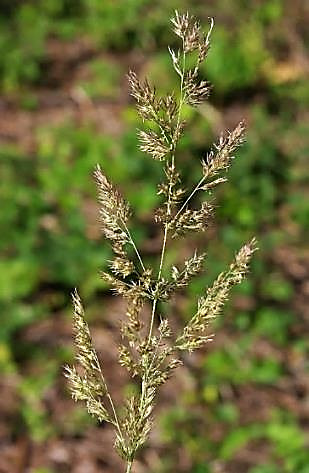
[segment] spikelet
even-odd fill
[[[133,460],[137,451],[143,446],[147,439],[153,423],[151,416],[155,394],[155,389],[145,388],[144,391],[144,396],[145,402],[141,403],[139,398],[135,396],[131,396],[127,401],[124,419],[121,426],[125,441],[118,437],[115,446],[120,455],[129,462]]]
[[[155,286],[153,292],[153,297],[159,300],[163,301],[167,301],[171,297],[174,292],[187,286],[193,278],[199,274],[202,270],[204,261],[206,255],[204,254],[199,255],[195,252],[192,257],[185,261],[183,270],[180,270],[175,266],[172,267],[171,280],[166,280],[163,278],[160,279]]]
[[[175,34],[182,39],[183,53],[184,59],[187,54],[197,50],[198,52],[196,63],[192,69],[186,70],[181,64],[181,55],[179,51],[177,53],[171,49],[169,49],[174,68],[183,81],[183,93],[184,91],[183,101],[189,105],[196,107],[208,98],[211,88],[208,81],[199,81],[199,68],[202,62],[206,59],[210,44],[210,37],[214,23],[212,18],[209,31],[206,35],[202,33],[199,22],[192,16],[187,13],[180,15],[177,10],[171,21],[173,25]]]
[[[198,70],[189,70],[185,75],[184,81],[185,103],[194,107],[196,107],[204,102],[209,96],[211,91],[211,87],[209,81],[198,81]]]
[[[135,268],[133,262],[125,258],[116,256],[110,263],[110,267],[112,272],[117,276],[119,275],[125,278],[129,275],[133,273]]]
[[[137,103],[137,109],[141,116],[145,120],[151,120],[155,116],[156,116],[159,110],[159,104],[156,95],[156,90],[150,86],[148,79],[146,78],[143,82],[139,80],[135,72],[129,71],[128,75],[128,79],[131,90],[131,95],[136,99]]]
[[[203,265],[206,255],[205,253],[199,255],[195,252],[192,257],[185,261],[184,268],[180,271],[175,265],[172,269],[172,278],[177,288],[181,288],[187,286],[194,276],[198,275],[202,271]]]
[[[198,21],[192,16],[187,12],[184,14],[179,14],[176,9],[175,15],[171,20],[173,27],[173,32],[183,40],[183,44],[184,52],[188,53],[198,49],[200,41],[200,25]]]

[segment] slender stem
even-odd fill
[[[126,469],[126,473],[130,473],[132,469],[132,466],[133,462],[129,460],[128,460]]]
[[[164,234],[162,248],[161,256],[160,261],[160,265],[158,275],[158,281],[160,281],[161,276],[162,272],[163,264],[165,253],[166,246],[167,240],[168,226],[167,224],[165,225]],[[168,207],[170,207],[170,202],[168,202]]]
[[[183,68],[181,76],[180,91],[180,97],[177,120],[176,129],[177,130],[179,129],[181,113],[182,108],[184,101],[184,93],[183,89],[185,72],[186,56],[183,43]],[[165,224],[161,255],[160,259],[160,263],[158,275],[158,280],[159,282],[162,274],[163,265],[166,249],[168,230],[168,223],[166,222]],[[154,299],[152,309],[151,319],[149,332],[148,339],[149,344],[152,335],[155,313],[157,303],[157,299]],[[171,211],[171,196],[172,184],[170,181],[169,186],[167,208],[167,215],[170,215]],[[173,148],[171,160],[171,165],[174,169],[175,159],[175,154],[176,146],[177,142],[175,142]]]
[[[186,55],[184,47],[184,40],[183,43],[183,66],[181,78],[180,89],[180,100],[178,112],[177,124],[177,128],[179,127],[180,121],[181,111],[184,101],[184,97],[183,90],[184,80],[186,65]]]
[[[184,43],[183,45],[183,68],[181,76],[180,93],[180,100],[179,104],[177,122],[176,129],[178,130],[180,123],[181,112],[184,101],[184,96],[183,89],[185,72],[186,56],[184,48]],[[168,228],[168,224],[166,221],[165,225],[163,241],[159,271],[158,276],[158,280],[160,280],[162,272],[164,258],[165,254],[167,239]],[[169,186],[168,198],[167,209],[167,214],[170,215],[171,211],[171,197],[172,183],[170,183]],[[177,141],[174,146],[174,150],[173,150],[171,166],[174,168],[175,162],[175,152]]]
[[[126,233],[129,239],[130,244],[132,245],[139,261],[141,266],[143,270],[144,271],[145,271],[145,267],[142,260],[141,256],[136,246],[129,230],[125,222],[121,219],[123,225]]]
[[[165,223],[164,233],[160,262],[159,270],[157,280],[160,281],[162,272],[165,253],[167,240],[168,227],[168,223]],[[150,343],[150,341],[152,334],[154,321],[156,305],[157,305],[157,299],[154,299],[152,309],[151,321],[150,326],[148,338],[148,343]],[[171,182],[169,185],[168,201],[167,206],[167,212],[168,216],[170,214],[171,200]],[[174,156],[173,154],[172,161],[173,159],[173,164],[171,165],[174,165]]]
[[[149,345],[150,341],[152,335],[154,320],[156,307],[157,303],[157,299],[154,299],[153,301],[152,310],[150,326],[148,338],[148,343]]]
[[[114,405],[113,401],[110,394],[108,393],[107,392],[107,397],[109,400],[112,410],[114,417],[115,424],[117,428],[119,434],[122,439],[123,439],[123,437],[119,422],[118,418]]]
[[[201,185],[202,185],[206,178],[207,177],[203,176],[193,190],[182,206],[178,211],[174,218],[176,219],[178,216],[186,206],[191,199],[199,189]]]
[[[118,418],[113,401],[108,389],[105,379],[103,375],[99,361],[96,353],[94,353],[95,361],[98,370],[100,374],[101,380],[106,392],[106,395],[110,403],[114,418],[114,425],[116,426],[118,431],[121,438],[123,438],[122,432],[120,426]]]
[[[142,259],[138,250],[133,240],[130,235],[130,242],[132,245],[138,258],[138,259],[143,270],[144,271],[145,271],[145,267],[143,263]]]

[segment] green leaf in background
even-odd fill
[[[256,425],[252,424],[252,425],[245,427],[240,427],[236,429],[231,431],[225,438],[220,449],[219,453],[220,457],[226,460],[230,458],[241,448],[249,442],[249,441],[260,437],[263,429],[260,425]]]
[[[257,466],[250,469],[249,472],[250,473],[280,473],[280,468],[274,465],[260,465],[262,466]]]

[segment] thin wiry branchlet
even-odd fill
[[[141,149],[162,165],[163,182],[159,185],[157,194],[162,198],[161,207],[155,211],[155,220],[161,224],[163,231],[161,253],[157,272],[146,266],[128,228],[129,207],[120,194],[106,178],[98,165],[95,171],[100,207],[100,218],[104,235],[111,241],[114,257],[109,263],[109,270],[101,273],[102,278],[118,296],[122,296],[127,304],[126,316],[121,325],[122,340],[118,348],[120,365],[125,368],[136,383],[137,391],[133,396],[128,396],[120,416],[115,408],[100,367],[92,342],[78,293],[73,294],[76,359],[80,369],[70,365],[65,368],[73,398],[85,402],[89,413],[101,421],[113,423],[116,436],[115,447],[127,464],[126,473],[132,473],[132,465],[138,450],[146,443],[153,421],[153,413],[159,389],[182,363],[178,358],[179,351],[193,351],[213,339],[208,327],[221,313],[233,286],[241,282],[247,273],[249,262],[256,248],[255,239],[243,246],[228,269],[220,274],[199,300],[197,310],[180,334],[172,334],[168,319],[158,314],[158,302],[167,302],[177,290],[185,288],[203,269],[206,254],[194,254],[178,267],[166,268],[166,249],[173,238],[184,236],[191,232],[203,232],[208,228],[214,211],[213,202],[204,201],[199,208],[190,208],[191,201],[198,191],[209,192],[228,179],[219,175],[231,165],[235,150],[244,142],[244,126],[242,122],[231,132],[221,136],[218,142],[202,162],[202,177],[185,198],[187,191],[183,188],[181,175],[176,164],[176,151],[186,123],[182,119],[184,103],[197,108],[208,96],[210,91],[210,84],[200,77],[200,67],[208,54],[213,23],[212,18],[208,33],[204,34],[198,21],[188,13],[180,14],[176,11],[172,21],[174,33],[181,38],[181,47],[177,52],[169,48],[172,64],[179,77],[179,94],[173,92],[160,98],[148,79],[140,80],[132,70],[128,75],[132,96],[136,99],[138,112],[142,118],[145,129],[137,131]],[[151,304],[150,315],[143,316]],[[129,257],[127,252],[131,247],[133,255]]]
[[[102,271],[101,270],[100,275],[103,281],[112,287],[112,290],[118,295],[122,296],[128,300],[129,300],[133,297],[149,297],[148,293],[140,278],[137,282],[133,281],[128,283],[106,272]]]
[[[131,286],[127,283],[107,272],[101,270],[100,275],[101,277],[104,282],[112,287],[112,290],[117,294],[121,296],[128,297],[131,289]]]
[[[185,327],[182,334],[176,341],[176,347],[180,350],[185,350],[192,351],[198,348],[205,343],[212,340],[213,336],[207,333],[210,323],[220,315],[229,296],[230,290],[233,286],[240,283],[244,278],[248,270],[248,265],[254,252],[256,251],[256,240],[254,239],[243,246],[237,254],[234,261],[226,272],[221,273],[210,288],[207,289],[207,295],[199,299],[197,312]]]
[[[221,136],[218,143],[214,145],[214,150],[210,151],[207,156],[205,160],[202,160],[203,174],[206,178],[210,178],[217,175],[220,172],[227,169],[231,164],[234,157],[233,153],[240,145],[244,143],[244,135],[245,129],[244,122],[241,121],[233,131]]]

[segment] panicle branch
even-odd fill
[[[217,278],[211,287],[207,289],[206,296],[200,298],[198,304],[198,308],[196,313],[184,328],[183,332],[178,338],[176,342],[175,347],[180,350],[188,350],[190,353],[212,339],[212,335],[207,332],[210,323],[220,315],[225,303],[229,297],[230,289],[235,285],[240,283],[244,278],[248,270],[248,265],[254,252],[256,251],[256,240],[252,239],[251,241],[243,246],[236,255],[234,260],[226,272],[221,273]]]
[[[225,136],[223,134],[221,135],[218,143],[214,145],[214,149],[209,152],[205,160],[202,161],[203,176],[207,179],[212,178],[222,171],[228,169],[234,157],[233,153],[238,147],[244,143],[245,124],[242,120],[232,132],[228,132]]]
[[[199,231],[204,232],[209,226],[210,221],[213,214],[214,210],[212,203],[208,202],[203,202],[199,210],[194,210],[188,209],[183,212],[176,215],[169,224],[169,228],[172,232],[172,239],[180,236],[185,236],[189,232],[195,232]]]
[[[154,292],[154,297],[159,300],[166,301],[170,299],[174,292],[178,290],[187,286],[191,281],[194,277],[201,273],[206,254],[202,254],[198,255],[196,251],[192,257],[185,261],[183,270],[180,270],[175,266],[172,267],[171,275],[171,279],[169,280],[162,278],[158,281],[155,287]]]
[[[176,10],[175,15],[172,19],[173,29],[176,35],[182,39],[182,46],[183,50],[181,55],[180,51],[176,52],[170,48],[169,49],[174,69],[181,78],[182,82],[183,96],[183,102],[194,107],[196,107],[209,97],[211,88],[209,82],[203,80],[199,81],[199,69],[202,62],[206,59],[210,46],[210,38],[214,23],[212,17],[208,34],[204,34],[201,30],[201,27],[198,21],[192,16],[188,12],[184,14],[180,14]],[[186,70],[185,65],[185,61],[186,55],[197,51],[197,56],[194,68]]]
[[[102,172],[100,166],[97,164],[94,174],[98,192],[98,198],[100,206],[100,218],[102,225],[102,230],[105,237],[111,241],[113,250],[116,256],[109,266],[115,275],[120,275],[124,278],[135,271],[135,267],[132,261],[129,260],[125,247],[128,242],[132,247],[144,272],[145,268],[139,252],[133,240],[127,225],[130,214],[130,207],[120,194],[107,179]]]
[[[75,366],[65,366],[65,375],[68,379],[72,396],[75,401],[81,400],[86,402],[86,406],[89,413],[93,416],[97,417],[99,421],[103,420],[114,423],[102,401],[108,394],[107,386],[93,345],[87,322],[85,321],[84,312],[78,292],[76,290],[72,296],[74,311],[73,323],[75,340],[76,354],[75,358],[77,362],[83,370],[83,375],[78,374]]]
[[[112,242],[114,252],[122,257],[126,257],[126,253],[124,250],[124,245],[130,241],[130,239],[125,228],[126,224],[127,224],[130,212],[129,207],[120,194],[107,179],[102,172],[100,166],[97,164],[94,174],[98,192],[98,198],[100,206],[100,218],[102,226],[103,235]]]

